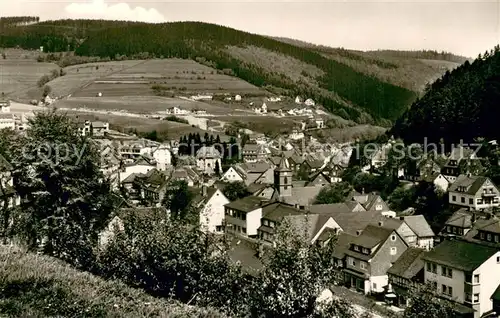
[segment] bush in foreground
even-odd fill
[[[158,299],[136,289],[131,288],[122,283],[111,280],[107,281],[85,272],[81,272],[54,258],[24,252],[19,250],[12,251],[0,246],[0,311],[7,316],[18,317],[36,317],[53,316],[76,317],[212,317],[225,317],[215,310],[183,305],[176,301],[168,299]]]

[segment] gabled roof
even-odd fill
[[[368,224],[379,222],[377,221],[387,219],[385,216],[381,215],[380,211],[368,211],[354,212],[346,205],[341,203],[339,204],[313,205],[309,207],[310,213],[322,214],[330,216],[334,219],[337,224],[341,227],[343,231],[355,236],[358,231],[363,231]]]
[[[367,197],[367,199],[365,203],[361,203],[366,210],[370,210],[374,208],[377,203],[381,203],[383,207],[385,204],[385,203],[379,194],[368,194]]]
[[[472,226],[473,212],[470,211],[465,208],[462,208],[453,213],[453,214],[445,223],[446,226],[453,226],[463,228],[471,228]]]
[[[428,223],[423,215],[411,215],[413,216],[408,216],[404,217],[404,221],[410,228],[418,237],[431,237],[435,236],[435,234]]]
[[[457,239],[452,240],[446,240],[439,244],[431,251],[425,254],[423,258],[425,260],[454,268],[468,272],[472,272],[480,266],[486,261],[498,252],[497,248],[463,240]]]
[[[343,259],[351,244],[356,237],[355,235],[352,235],[346,232],[341,232],[337,235],[335,243],[335,248],[332,256],[338,259]]]
[[[355,238],[352,244],[359,246],[364,247],[371,249],[384,242],[385,242],[392,233],[397,233],[393,229],[377,226],[371,225],[367,225],[360,235]]]
[[[243,198],[229,203],[224,206],[228,208],[229,208],[248,213],[262,207],[264,203],[262,202],[266,201],[266,200],[260,197],[253,196],[250,196]]]
[[[245,163],[237,165],[239,167],[247,174],[250,173],[263,173],[270,169],[271,167],[269,163],[260,161],[261,162],[249,163]]]
[[[460,161],[461,159],[465,159],[472,158],[470,157],[474,154],[474,150],[473,150],[468,147],[464,147],[460,145],[460,146],[454,148],[451,152],[448,158],[448,160],[451,160]]]
[[[303,206],[307,206],[313,203],[317,195],[321,191],[322,187],[312,186],[305,186],[307,187],[296,188],[292,188],[291,196],[287,196],[283,197],[284,202],[295,205]]]
[[[403,253],[387,272],[387,273],[407,279],[411,279],[421,271],[424,267],[424,260],[423,262],[422,257],[426,251],[423,249],[410,247],[403,252]]]
[[[307,240],[310,241],[316,236],[330,218],[330,217],[324,215],[310,214],[303,214],[292,215],[287,215],[283,217],[283,221],[287,220],[297,234],[302,233],[305,235]]]
[[[303,215],[304,211],[299,210],[288,204],[281,202],[276,201],[267,204],[263,206],[262,211],[262,218],[274,221],[279,222],[286,216],[297,215]]]
[[[469,194],[470,195],[474,195],[480,190],[484,183],[488,181],[492,183],[487,177],[481,176],[467,176],[462,174],[458,176],[455,182],[450,186],[449,191],[452,192],[458,192],[458,187],[465,187],[467,191],[461,193]]]

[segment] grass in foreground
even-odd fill
[[[173,300],[158,299],[116,281],[107,281],[88,273],[79,271],[56,259],[24,252],[19,250],[12,250],[5,247],[0,247],[0,312],[4,315],[10,317],[45,317],[49,316],[68,317],[205,317],[224,317],[213,309],[207,309],[185,305]]]

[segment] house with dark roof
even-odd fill
[[[426,250],[413,247],[409,247],[396,261],[387,272],[388,274],[389,281],[397,297],[396,302],[396,306],[405,308],[408,304],[408,302],[412,295],[411,292],[420,289],[424,282],[424,262],[422,258]]]
[[[466,239],[491,246],[498,247],[500,250],[500,218],[495,215],[491,214],[485,218],[480,218],[476,220],[471,229],[465,236]]]
[[[156,163],[153,159],[146,156],[140,156],[132,162],[122,165],[122,169],[119,173],[119,180],[126,180],[129,175],[133,174],[145,174],[151,170],[156,168]]]
[[[314,243],[323,230],[327,228],[335,228],[336,226],[335,222],[329,217],[311,214],[307,214],[303,211],[298,210],[294,206],[281,202],[275,201],[264,206],[261,222],[261,225],[258,230],[258,237],[265,243],[270,244],[274,244],[276,231],[283,222],[287,222],[297,235],[304,234],[304,239],[312,243]]]
[[[442,174],[438,172],[434,172],[436,173],[429,174],[422,176],[421,181],[434,184],[435,188],[440,190],[446,193],[450,185],[450,183],[446,177]]]
[[[407,180],[417,182],[422,181],[425,177],[436,173],[440,173],[441,167],[436,163],[432,157],[426,157],[428,158],[423,158],[419,160],[413,160],[408,163],[407,164],[404,169],[404,178]]]
[[[250,163],[254,162],[265,161],[271,154],[271,150],[267,149],[265,145],[253,143],[246,143],[242,150],[242,157],[244,162],[248,162]]]
[[[354,191],[348,196],[348,200],[355,201],[359,203],[363,206],[366,211],[380,211],[383,215],[395,217],[396,213],[390,210],[388,205],[381,197],[381,196],[375,193],[371,193],[367,194],[363,192],[359,193]]]
[[[315,186],[324,187],[322,186],[330,185],[333,181],[331,177],[327,175],[322,171],[321,170],[311,174],[309,177],[309,181],[307,182],[307,186]]]
[[[453,148],[446,162],[442,168],[440,172],[451,182],[449,183],[454,183],[460,174],[469,173],[463,163],[469,166],[471,161],[479,161],[473,149],[460,145],[457,147]]]
[[[422,248],[426,250],[432,249],[434,245],[435,236],[434,232],[427,221],[423,215],[412,215],[410,216],[401,217],[402,219],[415,234],[416,236],[416,246],[414,247]]]
[[[408,247],[405,241],[395,230],[380,226],[368,225],[362,232],[358,234],[350,244],[349,249],[345,252],[346,258],[346,266],[344,270],[345,284],[349,287],[351,287],[366,294],[371,293],[382,293],[389,282],[387,272],[392,265],[403,253]]]
[[[263,207],[268,201],[264,198],[253,196],[249,196],[244,198],[234,201],[224,205],[225,209],[225,218],[224,225],[226,233],[244,236],[247,237],[256,237],[258,233],[257,231],[261,225],[261,220],[263,213]]]
[[[186,166],[183,167],[180,167],[175,169],[172,173],[170,177],[171,182],[172,181],[184,181],[191,187],[198,185],[202,180],[202,178],[201,173],[194,169],[190,167]]]
[[[493,307],[492,297],[500,283],[500,249],[482,244],[461,239],[455,239],[453,240],[445,240],[423,256],[425,264],[425,283],[429,283],[433,285],[439,295],[444,298],[452,301],[459,305],[458,308],[462,313],[468,313],[471,317],[478,318],[492,311]]]
[[[467,234],[471,229],[477,218],[477,213],[466,208],[461,208],[456,211],[449,217],[440,233],[438,234],[440,240],[443,240],[449,238],[461,237]]]
[[[500,204],[500,192],[494,183],[489,178],[481,176],[470,176],[461,174],[449,188],[449,203],[453,205],[467,207],[475,210],[479,210],[494,207],[498,207]]]

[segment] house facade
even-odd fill
[[[481,176],[474,176],[460,175],[449,188],[449,203],[453,205],[467,207],[475,210],[479,210],[487,208],[498,207],[500,204],[500,193],[497,187],[489,178]]]
[[[403,238],[394,230],[379,226],[369,225],[350,243],[349,249],[345,252],[346,258],[346,266],[344,270],[345,278],[345,282],[348,287],[352,287],[366,294],[371,293],[380,293],[384,291],[384,287],[388,285],[388,277],[387,272],[392,265],[402,254],[408,247]]]
[[[200,227],[202,231],[212,233],[224,233],[225,204],[231,203],[219,189],[202,187],[202,196],[208,198],[203,202],[203,206],[200,212]]]
[[[444,298],[455,302],[469,310],[470,317],[478,318],[489,312],[493,309],[493,303],[491,298],[500,283],[500,250],[494,247],[458,239],[454,240],[447,240],[438,245],[435,249],[427,253],[423,258],[425,262],[425,283],[429,283],[433,285],[439,295]]]

